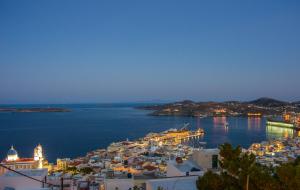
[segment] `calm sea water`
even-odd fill
[[[0,113],[0,159],[4,159],[10,146],[14,145],[20,157],[32,157],[33,153],[33,149],[38,143],[42,144],[47,159],[53,162],[58,158],[84,156],[86,152],[100,148],[105,148],[112,142],[122,141],[126,139],[133,140],[143,136],[150,132],[160,132],[172,128],[181,128],[183,124],[187,122],[191,124],[191,129],[203,128],[206,132],[203,138],[198,140],[207,142],[207,147],[215,147],[225,142],[229,142],[235,145],[241,145],[246,148],[254,142],[259,142],[266,139],[286,135],[291,135],[293,132],[286,129],[266,127],[264,118],[254,118],[250,119],[246,118],[202,118],[202,119],[190,117],[157,117],[148,115],[149,111],[140,110],[132,108],[137,104],[87,104],[85,105],[45,105],[48,107],[62,107],[72,109],[72,112],[60,113]],[[224,122],[229,122],[229,128],[224,127]],[[41,105],[35,105],[35,107],[41,107]]]

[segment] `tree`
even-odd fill
[[[267,167],[262,166],[257,164],[255,164],[251,169],[250,174],[249,181],[249,188],[250,190],[254,189],[267,190],[280,190],[279,184],[275,178],[273,176],[272,169]]]
[[[84,167],[86,168],[82,168],[78,171],[81,173],[86,174],[90,174],[92,171],[93,173],[93,169],[89,167]]]
[[[224,172],[232,177],[231,179],[234,178],[238,179],[239,185],[241,187],[245,187],[245,188],[249,187],[250,180],[249,180],[252,169],[254,167],[255,163],[255,155],[251,154],[242,153],[241,147],[239,145],[235,148],[233,148],[231,144],[227,143],[226,143],[220,146],[220,155],[222,158],[220,162],[220,165],[223,171]]]
[[[222,190],[224,189],[224,185],[221,176],[210,171],[208,171],[201,177],[199,177],[196,183],[198,190]]]
[[[293,163],[289,163],[283,164],[276,169],[276,176],[283,190],[284,189],[289,190],[300,189],[300,164],[296,164],[300,161],[297,160]]]
[[[225,144],[220,145],[220,154],[221,158],[220,162],[220,166],[224,172],[227,172],[231,174],[229,175],[237,176],[239,171],[239,167],[238,165],[239,161],[239,157],[242,151],[240,146],[233,148],[231,144],[227,143],[223,143]]]
[[[267,167],[256,163],[256,157],[252,154],[243,153],[239,146],[234,148],[230,144],[226,143],[220,146],[220,154],[221,158],[220,162],[221,172],[220,174],[216,174],[210,171],[204,174],[204,176],[199,178],[196,183],[198,189],[200,190],[204,189],[211,190],[217,190],[221,189],[228,190],[238,190],[242,189],[257,190],[291,190],[300,189],[300,157],[296,158],[294,162],[283,164],[276,168]]]
[[[220,146],[220,152],[221,160],[220,158],[221,175],[211,173],[213,172],[206,173],[203,177],[198,179],[197,185],[198,189],[209,189],[208,186],[212,189],[216,189],[221,188],[228,190],[248,189],[263,190],[276,189],[278,185],[272,176],[271,169],[260,165],[256,164],[255,160],[255,156],[252,154],[243,153],[240,145],[234,148],[230,143],[226,143]]]

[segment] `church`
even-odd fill
[[[43,168],[48,164],[46,160],[44,159],[43,154],[43,150],[41,145],[39,144],[38,146],[34,148],[33,158],[19,158],[18,153],[14,148],[12,145],[9,151],[8,151],[6,159],[4,159],[1,163],[1,164],[14,170],[31,169],[39,169]],[[8,170],[0,166],[0,176]]]

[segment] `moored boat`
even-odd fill
[[[268,125],[280,127],[293,128],[297,128],[296,124],[292,123],[293,122],[288,122],[283,120],[267,119],[267,123],[266,121],[267,125]]]

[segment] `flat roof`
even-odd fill
[[[179,190],[197,190],[196,183],[197,178],[198,180],[198,176],[183,176],[185,177],[181,177],[163,178],[159,179],[147,180],[147,182],[150,186],[151,184],[152,189],[157,189],[158,187],[162,187],[166,189]]]
[[[43,176],[47,175],[48,170],[46,169],[33,169],[29,170],[25,169],[27,170],[16,170],[19,172],[26,175],[33,177]],[[7,171],[6,173],[1,176],[2,177],[21,177],[23,176],[19,174],[11,171]]]
[[[182,172],[190,172],[192,168],[195,168],[200,170],[201,172],[202,168],[200,166],[191,160],[187,160],[183,162],[184,163],[178,164],[175,162],[177,161],[172,161],[171,164],[175,167]]]

